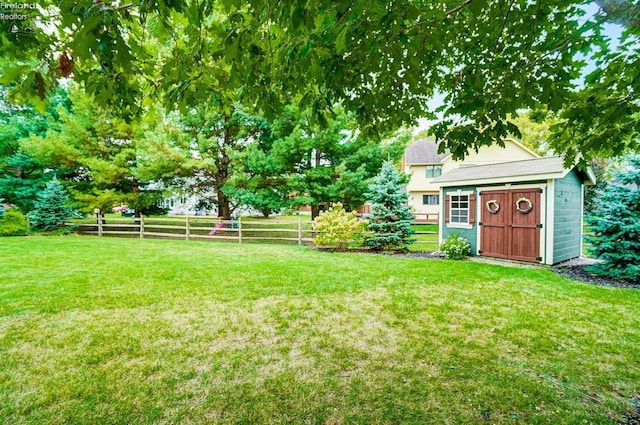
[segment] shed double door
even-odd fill
[[[480,249],[479,254],[487,256],[524,261],[537,262],[543,260],[540,256],[541,226],[541,190],[536,188],[530,189],[513,189],[481,191]]]

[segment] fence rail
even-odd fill
[[[187,217],[153,218],[146,217],[132,218],[117,218],[96,219],[91,222],[84,220],[73,225],[78,234],[104,236],[128,236],[143,239],[147,237],[158,238],[171,238],[189,240],[217,240],[236,241],[241,244],[245,241],[272,240],[295,242],[299,245],[312,242],[313,234],[311,227],[311,222],[304,222],[300,219],[296,221],[285,221],[263,222],[236,220],[225,220],[202,217]]]
[[[74,231],[79,234],[86,235],[140,238],[157,238],[208,241],[221,241],[243,243],[249,243],[258,241],[279,242],[299,245],[312,243],[317,233],[312,230],[312,223],[303,219],[284,221],[277,221],[231,220],[223,220],[211,217],[142,217],[138,218],[126,217],[111,217],[99,219],[86,219],[73,223]],[[414,233],[415,240],[412,250],[421,251],[434,251],[438,249],[437,231],[425,231],[419,230]]]
[[[437,224],[439,221],[439,213],[435,212],[437,213],[414,213],[414,222],[417,223],[424,223]]]

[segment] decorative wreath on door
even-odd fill
[[[516,202],[516,209],[519,213],[524,214],[528,214],[532,209],[532,203],[529,198],[524,197],[520,197]],[[526,203],[526,208],[521,208],[522,203]]]
[[[497,214],[500,208],[500,204],[499,204],[498,200],[493,199],[486,202],[486,207],[488,212],[492,214]]]

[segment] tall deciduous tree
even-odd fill
[[[35,25],[34,32],[9,32],[10,21],[0,22],[4,42],[0,46],[0,83],[12,85],[12,96],[42,107],[45,95],[61,76],[77,79],[101,103],[116,107],[123,115],[134,116],[142,110],[146,92],[159,90],[169,105],[185,109],[200,104],[210,104],[222,92],[239,89],[246,101],[272,113],[280,109],[280,100],[301,94],[303,104],[318,112],[339,101],[356,116],[361,131],[377,133],[415,122],[418,117],[434,117],[427,101],[438,93],[443,94],[442,119],[434,133],[457,158],[479,145],[492,144],[518,129],[506,119],[508,113],[544,105],[566,120],[556,130],[556,146],[570,159],[617,155],[634,148],[638,119],[640,58],[639,5],[630,0],[563,0],[491,2],[485,0],[427,1],[320,0],[315,2],[256,0],[249,4],[239,0],[140,1],[126,4],[43,0],[41,6],[49,15],[46,25]],[[608,21],[624,26],[624,41],[614,49],[601,28]],[[599,69],[585,80],[583,90],[575,88],[586,59],[597,59]],[[588,16],[583,5],[591,3],[602,7],[595,16]]]

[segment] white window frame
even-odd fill
[[[471,207],[470,196],[475,193],[472,191],[460,191],[455,192],[451,192],[445,193],[449,201],[449,206],[448,204],[449,212],[448,210],[449,221],[447,224],[447,228],[457,228],[472,229],[473,227],[469,221],[471,211]],[[463,196],[467,196],[467,202],[466,212],[467,210],[466,222],[453,222],[453,202],[454,204],[453,198],[454,196],[459,197]],[[455,209],[459,211],[461,210],[465,210],[459,207]]]

